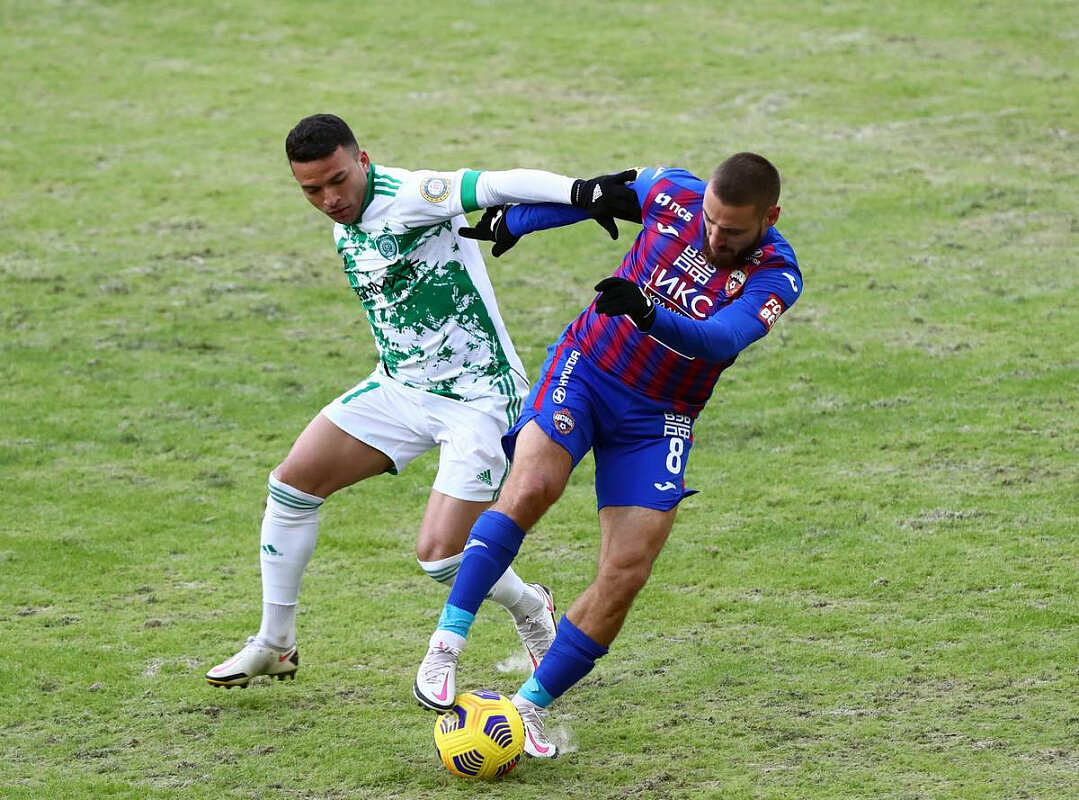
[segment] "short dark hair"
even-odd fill
[[[356,139],[348,125],[340,118],[331,114],[317,114],[303,118],[287,135],[285,145],[286,154],[290,162],[300,163],[313,161],[328,157],[341,146],[357,151],[359,147]]]
[[[749,152],[741,152],[729,157],[718,166],[713,173],[709,184],[711,189],[724,204],[735,206],[752,205],[763,212],[778,204],[781,185],[779,172],[772,163],[762,156]]]

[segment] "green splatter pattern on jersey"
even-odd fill
[[[497,323],[465,264],[465,259],[450,220],[411,226],[394,219],[395,204],[403,202],[399,194],[394,200],[376,197],[360,223],[335,226],[335,235],[348,281],[367,313],[382,366],[388,375],[408,386],[463,401],[492,393],[506,395],[512,406],[519,397],[510,361],[501,341]]]
[[[456,260],[432,266],[398,263],[394,283],[383,290],[387,298],[392,294],[392,304],[367,309],[384,367],[390,374],[415,387],[457,399],[466,398],[461,389],[479,380],[488,387],[494,379],[508,371],[508,365],[487,308],[462,264]],[[414,372],[423,375],[423,385],[414,385]]]

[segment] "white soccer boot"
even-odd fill
[[[456,695],[455,686],[456,669],[461,649],[440,641],[431,645],[419,667],[413,690],[414,697],[424,708],[440,712],[449,711],[453,706]]]
[[[555,606],[551,589],[539,583],[531,583],[526,586],[537,592],[542,599],[543,605],[535,615],[515,620],[517,631],[532,663],[533,671],[537,668],[553,642],[556,632]]]
[[[547,715],[547,711],[520,697],[515,697],[513,701],[524,723],[525,737],[524,752],[527,756],[535,758],[556,758],[559,751],[557,745],[546,735],[544,719]]]
[[[294,645],[288,650],[280,650],[268,646],[253,636],[247,640],[245,647],[230,659],[214,667],[206,673],[205,678],[210,685],[229,689],[233,686],[246,687],[252,678],[261,675],[269,675],[283,681],[286,677],[294,678],[299,665],[298,648]]]

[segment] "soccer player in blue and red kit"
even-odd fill
[[[487,592],[514,559],[527,531],[561,495],[575,466],[590,448],[594,452],[601,541],[597,577],[562,617],[550,651],[513,698],[526,725],[526,754],[553,758],[559,750],[544,731],[545,708],[590,671],[618,634],[634,598],[644,585],[672,527],[679,502],[688,495],[683,476],[693,443],[693,426],[719,378],[748,345],[767,334],[801,294],[802,282],[794,251],[777,229],[780,176],[769,160],[752,153],[739,153],[722,162],[706,183],[682,169],[640,169],[575,183],[570,207],[552,204],[493,207],[467,235],[496,242],[493,253],[498,256],[526,233],[588,218],[633,217],[644,226],[615,274],[596,285],[598,295],[555,342],[517,422],[502,440],[513,467],[496,503],[477,520],[466,543],[461,567],[416,678],[413,694],[424,707],[445,711],[454,704],[456,665],[474,616]]]

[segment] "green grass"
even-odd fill
[[[1079,14],[1074,3],[814,2],[757,5],[470,2],[448,4],[12,2],[0,10],[0,333],[0,633],[0,794],[6,797],[733,797],[1056,798],[1079,795],[1079,574],[1076,391],[1079,386],[1079,115],[1073,98]],[[800,253],[806,297],[725,375],[698,426],[688,482],[697,487],[610,657],[556,706],[551,720],[577,748],[553,763],[527,762],[499,784],[456,781],[433,759],[432,720],[409,701],[414,668],[444,595],[416,569],[411,548],[437,461],[429,455],[400,477],[372,480],[328,502],[300,613],[303,667],[295,684],[259,682],[244,692],[211,691],[200,676],[258,626],[257,535],[267,475],[320,405],[368,373],[375,353],[358,305],[345,286],[324,219],[306,205],[286,169],[282,137],[301,115],[332,110],[349,120],[376,162],[414,168],[531,166],[585,176],[637,164],[681,165],[703,174],[736,149],[764,151],[785,174],[782,229]],[[549,343],[620,257],[633,227],[615,244],[590,225],[534,237],[489,267],[517,348],[533,376]],[[551,582],[564,605],[590,582],[598,545],[588,460],[559,504],[528,539],[519,571]],[[494,669],[516,646],[503,613],[482,612],[462,672],[465,682],[513,691],[522,676]]]

